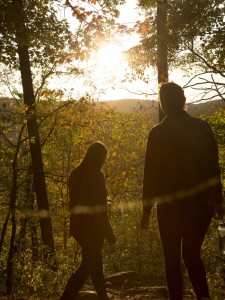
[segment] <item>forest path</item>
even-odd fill
[[[120,272],[106,277],[106,281],[107,289],[110,300],[121,300],[119,299],[128,300],[151,300],[149,299],[168,300],[168,294],[165,277],[157,277],[141,280],[139,274],[133,271],[129,271],[127,272]],[[92,285],[85,285],[84,289],[81,291],[78,299],[89,300],[97,300],[98,298],[96,294]],[[184,300],[192,300],[196,298],[188,291],[184,293]]]

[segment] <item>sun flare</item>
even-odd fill
[[[121,82],[124,78],[126,73],[127,63],[125,57],[123,53],[123,48],[119,45],[115,43],[111,43],[109,44],[105,44],[100,47],[97,51],[93,52],[92,58],[91,63],[92,61],[91,69],[92,67],[92,72],[91,76],[93,80],[94,84],[104,95],[110,91],[111,91],[111,100],[115,96],[112,94],[116,86],[120,86]],[[121,95],[121,90],[120,93]]]
[[[107,44],[109,45],[105,45],[96,52],[96,63],[99,68],[107,68],[109,69],[118,68],[118,67],[123,60],[123,56],[122,51],[119,47],[118,45],[114,44]]]

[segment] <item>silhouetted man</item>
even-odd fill
[[[224,217],[224,210],[218,158],[218,149],[213,133],[208,123],[200,119],[192,117],[185,111],[185,104],[186,100],[183,89],[177,84],[171,82],[162,85],[159,92],[161,108],[165,116],[164,120],[149,132],[145,162],[143,188],[143,214],[141,222],[142,229],[147,229],[149,218],[153,204],[157,201],[157,213],[159,229],[164,253],[165,267],[169,296],[170,300],[183,300],[182,282],[181,255],[187,268],[197,299],[210,299],[204,266],[201,259],[200,252],[202,243],[213,216],[218,219]]]

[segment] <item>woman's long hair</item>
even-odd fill
[[[87,151],[83,159],[79,165],[75,168],[76,173],[79,178],[80,185],[79,189],[82,195],[82,198],[85,199],[86,204],[88,204],[91,199],[90,198],[90,194],[93,187],[93,179],[98,171],[100,171],[105,159],[106,153],[107,155],[107,150],[103,143],[99,142],[94,142],[96,143],[91,144],[87,150]]]
[[[83,159],[79,165],[73,170],[69,178],[70,194],[70,201],[69,205],[70,209],[74,208],[76,205],[81,206],[83,205],[84,207],[92,205],[92,196],[93,188],[95,188],[95,177],[100,170],[104,162],[107,152],[107,150],[103,143],[99,142],[94,142],[96,143],[91,144],[88,149]],[[72,212],[75,213],[77,212]]]
[[[91,173],[96,171],[101,170],[101,168],[104,162],[105,157],[107,153],[107,150],[104,144],[100,142],[96,142],[92,144],[91,144],[88,149],[82,161],[78,167],[83,170]]]

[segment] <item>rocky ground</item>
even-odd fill
[[[146,281],[140,280],[138,273],[134,272],[120,272],[106,277],[108,295],[111,300],[127,299],[132,300],[144,300],[153,299],[164,300],[168,299],[168,295],[167,290],[166,283],[164,278],[155,278],[151,280]],[[81,292],[78,299],[89,300],[97,300],[98,298],[92,286],[87,284]],[[185,292],[184,299],[185,300],[195,299],[193,295],[189,292]]]

